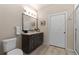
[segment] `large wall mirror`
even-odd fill
[[[36,18],[29,16],[25,14],[22,14],[22,30],[25,31],[31,31],[35,29],[36,27]]]

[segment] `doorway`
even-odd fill
[[[62,48],[66,48],[67,44],[66,45],[67,41],[67,37],[66,39],[67,33],[67,29],[66,31],[67,27],[67,23],[66,25],[67,21],[67,12],[59,12],[61,13],[57,13],[49,15],[48,25],[49,39],[49,44],[52,45],[57,46]]]

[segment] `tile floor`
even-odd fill
[[[39,47],[31,53],[29,54],[32,55],[76,55],[74,51],[66,50],[66,49],[53,46],[49,46],[43,45]],[[25,55],[27,55],[26,53]]]

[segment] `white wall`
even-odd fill
[[[0,43],[1,41],[2,40],[7,38],[16,37],[18,38],[17,43],[17,47],[20,48],[21,48],[21,38],[20,37],[22,36],[16,36],[15,33],[15,26],[21,26],[22,21],[21,23],[22,19],[22,14],[23,10],[22,5],[14,4],[16,5],[9,4],[5,5],[7,4],[3,4],[1,5],[0,3]],[[2,52],[2,48],[0,44],[0,52]]]

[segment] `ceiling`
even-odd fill
[[[29,5],[37,10],[38,10],[48,5],[49,4],[29,4]]]
[[[59,8],[57,7],[69,6],[69,4],[62,4],[64,5],[60,4],[61,5],[57,4],[58,5],[54,4],[25,4],[32,8],[36,10],[38,10],[49,7],[49,6]],[[56,5],[56,6],[55,7],[55,5]]]

